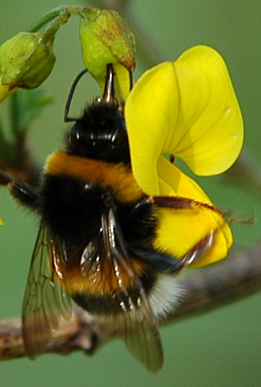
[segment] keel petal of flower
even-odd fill
[[[226,257],[228,250],[232,244],[232,235],[230,229],[223,216],[217,212],[207,208],[198,206],[193,206],[192,208],[182,209],[177,209],[161,208],[159,211],[159,227],[157,231],[157,236],[155,240],[155,247],[160,249],[175,257],[181,258],[201,240],[208,234],[213,232],[214,238],[214,242],[210,249],[192,266],[197,267],[206,265],[222,259]],[[192,198],[196,201],[201,203],[212,204],[210,200],[200,187],[189,177],[161,156],[158,165],[158,171],[161,195],[165,196]]]

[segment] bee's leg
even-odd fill
[[[182,257],[181,262],[183,268],[198,261],[199,257],[200,258],[209,251],[212,247],[215,241],[215,231],[211,231],[204,237],[195,245]]]
[[[134,256],[147,265],[150,269],[160,273],[171,274],[175,274],[179,272],[183,269],[185,265],[182,260],[151,248],[143,249],[136,248],[130,245],[129,250],[131,256]]]
[[[130,213],[130,216],[134,216],[141,213],[154,205],[159,208],[180,209],[192,209],[196,207],[199,207],[208,209],[218,213],[225,217],[226,213],[215,207],[211,204],[203,202],[201,202],[191,199],[183,197],[165,196],[146,196],[139,201],[135,205]]]
[[[215,240],[215,231],[211,231],[198,242],[182,257],[174,257],[164,253],[151,249],[144,250],[141,248],[135,248],[131,247],[133,253],[142,260],[154,266],[158,270],[162,272],[177,273],[185,267],[195,262],[211,249]],[[210,204],[196,201],[192,199],[180,197],[156,196],[155,197],[147,196],[138,201],[132,209],[129,215],[130,219],[134,219],[150,210],[155,206],[159,208],[174,209],[182,210],[183,209],[192,209],[196,207],[205,208],[218,213],[224,217],[224,213]]]
[[[164,208],[175,209],[192,209],[196,207],[200,208],[204,208],[210,210],[219,214],[224,217],[226,216],[226,213],[215,207],[211,204],[197,201],[192,199],[182,197],[160,196],[151,197],[152,202],[158,207]],[[215,231],[212,230],[188,251],[181,259],[181,263],[183,267],[185,267],[196,262],[200,258],[210,250],[214,243],[215,239]]]
[[[132,208],[128,215],[128,220],[135,219],[136,217],[141,215],[147,212],[147,211],[151,211],[151,210],[153,207],[153,197],[146,196],[137,202]]]
[[[32,208],[36,208],[39,202],[39,196],[35,191],[35,190],[26,184],[22,182],[13,180],[7,175],[0,171],[0,184],[5,185],[6,185],[13,196],[22,204]]]
[[[165,253],[157,251],[153,249],[147,249],[143,250],[130,247],[130,251],[137,257],[148,264],[159,272],[171,274],[175,274],[179,272],[186,267],[193,263],[194,263],[206,253],[208,252],[213,245],[215,238],[215,232],[211,231],[190,249],[185,255],[181,257],[177,257],[171,256]]]
[[[153,196],[155,197],[150,197],[151,201],[158,207],[164,208],[181,209],[192,209],[196,207],[199,207],[208,209],[218,213],[223,216],[225,216],[225,213],[212,205],[204,202],[200,202],[195,200],[183,197],[163,196]]]

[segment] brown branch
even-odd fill
[[[253,247],[245,250],[237,251],[228,258],[218,263],[202,269],[198,272],[184,278],[179,282],[185,290],[184,302],[179,309],[178,309],[169,317],[167,322],[175,321],[197,315],[204,312],[208,312],[214,309],[245,298],[261,290],[261,244],[259,243]]]
[[[185,290],[183,302],[178,310],[176,310],[164,323],[172,323],[185,318],[196,316],[200,313],[206,312],[224,305],[244,298],[260,290],[261,286],[261,244],[257,244],[254,248],[238,252],[229,258],[219,263],[197,271],[192,275],[179,279],[179,283]],[[77,307],[74,312],[73,317],[68,321],[62,320],[59,329],[54,334],[45,353],[51,353],[67,354],[77,350],[82,350],[88,353],[92,353],[103,343],[117,335],[113,327],[108,325],[92,317]],[[21,331],[21,318],[15,318],[1,321],[0,324],[0,360],[10,360],[26,356],[22,342]]]

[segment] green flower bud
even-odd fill
[[[8,86],[9,90],[18,87],[30,89],[38,87],[49,75],[53,68],[55,61],[55,55],[53,49],[53,38],[47,37],[46,38],[43,32],[32,33],[22,32],[2,44],[0,48],[0,73],[2,77],[2,85]]]
[[[8,86],[2,84],[2,78],[0,75],[0,103],[1,103],[7,98],[19,89],[16,88],[11,89],[13,90],[9,90]]]
[[[120,64],[130,71],[135,70],[135,40],[134,36],[125,22],[116,11],[104,11],[96,9],[86,8],[84,10],[84,15],[81,21],[80,30],[80,38],[82,46],[82,53],[84,64],[92,76],[98,81],[104,78],[106,73],[106,65],[110,63],[115,64]]]

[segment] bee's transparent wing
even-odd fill
[[[129,351],[145,365],[151,372],[157,372],[162,368],[163,362],[163,352],[160,338],[157,326],[145,293],[143,289],[140,292],[140,297],[139,304],[131,307],[131,309],[125,314],[124,327],[124,340]],[[130,296],[130,304],[133,304]]]
[[[22,330],[25,349],[28,357],[32,359],[44,351],[50,339],[53,330],[57,329],[61,315],[64,319],[69,319],[71,315],[71,302],[63,280],[65,259],[63,248],[58,241],[53,238],[50,231],[42,221],[33,254],[23,302],[22,317]]]
[[[109,256],[115,277],[118,287],[118,292],[114,295],[117,299],[117,302],[121,309],[119,316],[115,315],[115,325],[123,334],[124,340],[128,349],[136,357],[152,372],[156,372],[161,369],[163,362],[163,352],[155,317],[154,316],[146,294],[130,257],[125,247],[124,239],[121,230],[115,211],[110,207],[107,212],[102,218],[102,223],[104,250]],[[128,277],[128,286],[124,286],[125,281]]]

